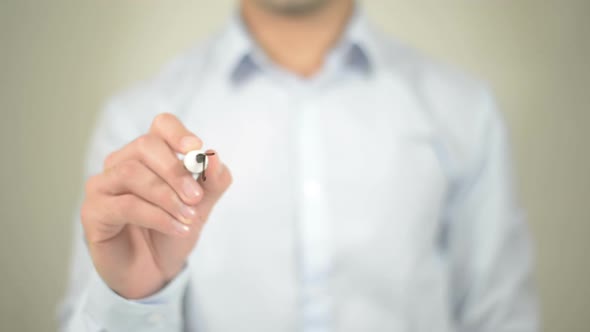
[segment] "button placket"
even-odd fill
[[[321,134],[321,110],[312,103],[314,99],[310,89],[299,95],[296,111],[297,126],[296,135],[299,178],[299,215],[298,226],[300,239],[302,294],[303,306],[302,311],[304,324],[317,326],[319,321],[327,330],[329,326],[332,302],[329,292],[329,275],[331,268],[331,259],[330,220],[326,210],[326,199],[323,192],[322,181],[324,169]]]

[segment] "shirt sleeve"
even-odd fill
[[[104,283],[95,270],[85,242],[78,209],[74,218],[73,242],[69,278],[66,293],[58,309],[58,322],[60,331],[83,332],[106,331],[112,332],[123,331],[182,331],[184,327],[183,313],[191,308],[186,308],[187,287],[190,278],[188,265],[164,288],[150,297],[139,300],[128,300],[119,296]],[[135,119],[118,101],[110,102],[99,116],[86,159],[85,178],[102,171],[103,161],[109,153],[120,148],[140,135],[144,129],[145,121],[144,117]]]
[[[83,306],[83,319],[88,320],[87,325],[93,325],[99,328],[98,332],[102,330],[115,332],[124,331],[182,331],[183,327],[182,307],[184,295],[188,280],[188,272],[186,267],[171,283],[154,295],[140,300],[128,300],[119,296],[114,292],[99,278],[95,278],[89,287],[88,295]]]
[[[60,331],[94,332],[145,331],[149,332],[170,331],[183,331],[184,327],[183,320],[183,308],[186,290],[189,280],[188,268],[186,266],[181,273],[175,277],[172,281],[156,294],[139,300],[129,300],[120,296],[110,289],[95,272],[91,273],[90,279],[77,295],[77,299],[69,303],[69,314],[63,316],[60,320]]]
[[[513,331],[539,331],[536,292],[532,276],[533,272],[533,259],[530,236],[523,212],[518,201],[515,191],[508,146],[507,131],[491,97],[486,95],[478,110],[485,114],[481,131],[477,138],[477,155],[467,174],[462,178],[453,198],[449,215],[449,224],[447,247],[450,255],[451,281],[455,320],[459,331],[488,331],[492,332]]]

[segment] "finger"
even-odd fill
[[[126,146],[122,149],[110,155],[105,162],[105,172],[109,172],[118,167],[125,161],[130,160],[139,160],[160,177],[168,184],[172,187],[185,204],[192,206],[198,204],[203,195],[203,191],[201,187],[194,179],[191,173],[186,170],[181,162],[166,143],[159,137],[152,134],[148,134],[140,137]],[[135,170],[130,170],[122,169],[126,176],[131,176]]]
[[[86,238],[89,243],[99,243],[110,239],[118,234],[127,225],[134,225],[139,227],[151,229],[163,234],[171,236],[188,237],[191,233],[193,226],[186,225],[177,220],[165,211],[138,197],[130,194],[116,196],[100,195],[93,195],[92,199],[85,202],[82,207],[81,214],[81,218]]]
[[[108,219],[114,226],[121,225],[134,225],[145,228],[154,230],[161,233],[173,236],[179,236],[184,237],[189,235],[191,230],[191,226],[182,223],[165,211],[158,207],[132,194],[126,194],[117,196],[106,196],[108,201],[106,205],[111,206],[112,216]]]
[[[208,157],[208,166],[206,170],[207,174],[206,181],[203,181],[201,176],[199,182],[204,190],[204,194],[203,198],[199,204],[199,210],[202,214],[202,219],[207,220],[209,214],[215,204],[231,184],[232,182],[232,177],[230,171],[221,161],[218,153],[212,150],[207,150],[206,153],[215,153]]]
[[[202,143],[201,139],[188,130],[180,121],[177,117],[169,113],[162,113],[155,117],[150,128],[150,133],[154,134],[160,137],[176,152],[184,154],[192,150],[197,150],[202,147]]]
[[[133,194],[154,205],[163,209],[180,221],[186,224],[190,224],[200,220],[197,209],[194,207],[184,204],[172,187],[145,165],[138,160],[132,159],[124,162],[104,173],[103,179],[98,185],[97,190],[105,194],[112,195]]]

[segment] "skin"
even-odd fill
[[[111,153],[104,162],[103,172],[88,179],[81,211],[81,220],[92,261],[99,275],[112,290],[128,300],[144,298],[158,292],[183,269],[187,258],[197,243],[201,231],[217,201],[230,186],[232,179],[229,169],[221,162],[218,152],[208,158],[207,182],[195,181],[175,154],[202,148],[202,140],[192,133],[173,115],[164,113],[156,116],[149,131],[124,147]],[[343,31],[353,7],[353,0],[241,0],[241,12],[250,32],[275,63],[300,76],[311,76],[321,68],[324,57]]]
[[[81,218],[90,253],[96,270],[108,286],[124,298],[139,299],[154,293],[163,287],[181,271],[189,254],[195,245],[204,224],[213,207],[232,181],[230,172],[220,160],[218,153],[210,157],[207,172],[207,181],[195,181],[175,154],[201,148],[202,143],[199,138],[187,130],[175,116],[170,114],[160,114],[153,121],[150,131],[107,157],[104,163],[104,172],[90,178],[86,184],[86,193],[81,212]]]
[[[314,13],[333,0],[257,0],[257,5],[275,13],[275,14],[287,16],[303,16]]]
[[[297,75],[304,77],[311,77],[321,69],[326,55],[339,39],[353,11],[354,5],[353,0],[241,0],[241,13],[250,33],[269,57],[277,64]]]

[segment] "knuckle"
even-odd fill
[[[118,214],[124,217],[125,216],[131,211],[135,211],[137,208],[137,203],[133,196],[131,195],[123,195],[118,197],[117,202],[118,200],[117,204],[118,210],[119,208]]]
[[[103,209],[97,207],[95,203],[91,200],[86,200],[82,205],[80,209],[80,222],[84,231],[85,235],[92,234],[96,233],[97,226],[101,220],[104,216],[99,212]],[[88,237],[86,238],[92,242],[92,237]]]
[[[97,191],[98,187],[99,187],[98,183],[100,182],[100,175],[94,175],[90,177],[89,177],[86,182],[85,185],[85,192],[87,195],[96,191]]]
[[[147,160],[150,155],[156,150],[160,139],[156,136],[152,134],[147,134],[140,137],[136,140],[136,147],[139,157],[139,159],[143,160]]]
[[[137,138],[135,144],[137,148],[140,153],[143,153],[149,150],[151,145],[153,144],[153,138],[151,135],[147,134],[141,136]]]
[[[176,194],[171,190],[161,190],[161,191],[158,195],[157,199],[161,206],[168,206],[168,207],[180,204]]]
[[[163,174],[161,174],[163,177],[174,181],[182,175],[184,175],[184,171],[183,167],[180,162],[175,159],[172,159],[168,160],[162,161],[163,164],[162,171]]]
[[[142,177],[141,181],[145,183],[145,187],[150,189],[151,191],[152,189],[153,188],[157,188],[163,184],[163,180],[156,174],[150,170],[147,170]]]
[[[91,208],[89,203],[87,202],[86,202],[82,204],[80,211],[80,219],[83,226],[87,226],[89,222],[89,221],[92,217],[93,213],[92,212],[92,208]]]
[[[123,163],[122,163],[116,167],[117,173],[119,179],[122,180],[128,179],[138,174],[140,170],[140,163],[136,160],[129,160]]]
[[[152,221],[155,228],[157,228],[169,231],[173,231],[172,220],[164,213],[153,214],[153,219]]]
[[[156,129],[163,128],[167,122],[168,123],[176,118],[173,114],[169,113],[160,113],[154,117],[154,119],[152,123],[152,128]]]
[[[103,169],[105,170],[111,167],[114,163],[116,159],[117,152],[111,152],[104,160],[103,165]]]

